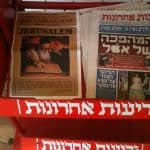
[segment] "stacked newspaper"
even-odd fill
[[[79,18],[79,11],[68,11],[66,12],[54,12],[50,13],[42,12],[44,13],[32,12],[19,12],[17,15],[12,52],[11,78],[10,87],[10,93],[9,91],[11,97],[26,97],[58,99],[64,99],[81,98],[81,66],[80,53]]]
[[[81,11],[81,17],[87,20],[81,24],[81,29],[83,28],[82,32],[82,36],[86,36],[86,40],[81,36],[82,55],[82,59],[86,84],[86,94],[87,98],[93,98],[114,99],[141,100],[145,100],[150,98],[150,37],[150,17],[150,7],[147,3],[143,2],[138,2],[132,3],[121,4],[109,7],[98,8]],[[89,22],[88,26],[85,25]]]

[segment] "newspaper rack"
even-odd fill
[[[84,99],[66,100],[41,100],[18,98],[8,98],[0,97],[0,116],[10,117],[14,124],[17,130],[13,146],[13,150],[45,150],[50,149],[61,150],[65,149],[76,150],[87,150],[91,149],[104,150],[116,150],[120,149],[127,150],[149,150],[150,148],[150,126],[150,101],[113,101],[98,99]],[[1,11],[0,16],[0,29],[2,33],[0,37],[0,47],[1,51],[0,56],[1,57],[0,64],[1,73],[0,78],[0,89],[1,93],[6,79],[6,75],[8,71],[9,61],[9,53],[8,48],[10,49],[12,37],[9,27],[8,21]],[[12,6],[9,6],[8,1],[2,2],[4,10],[10,7],[21,8],[51,8],[56,9],[56,3],[48,2],[34,5],[34,2],[21,2]],[[84,7],[90,7],[103,5],[100,3],[83,3],[77,4],[79,3],[64,3],[57,3],[57,8],[65,9],[70,8],[74,9]],[[13,22],[14,18],[9,20],[9,23]],[[106,3],[110,5],[114,3]]]

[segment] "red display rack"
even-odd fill
[[[150,101],[113,101],[98,99],[84,99],[64,100],[41,100],[25,98],[8,98],[0,97],[0,116],[10,117],[14,124],[17,130],[13,146],[13,150],[66,150],[64,149],[73,150],[87,150],[91,149],[104,150],[150,150]],[[9,78],[7,74],[9,70],[10,51],[11,47],[13,28],[15,18],[15,12],[19,9],[23,10],[24,8],[65,9],[72,9],[83,8],[106,5],[115,4],[115,2],[111,3],[107,2],[99,3],[93,2],[89,3],[61,2],[24,2],[20,0],[16,1],[2,0],[0,2],[0,51],[0,68],[1,72],[0,77],[0,92],[2,92],[5,80]],[[14,13],[14,15],[6,15],[9,10]]]
[[[127,143],[107,142],[91,141],[87,141],[73,140],[69,140],[65,139],[65,140],[55,139],[33,138],[22,138],[20,144],[21,142],[20,146],[22,150],[34,150],[32,149],[41,150],[41,149],[44,150],[54,149],[61,150],[70,149],[88,150],[93,149],[91,150],[96,150],[115,149],[130,149],[128,150],[140,149],[149,150],[149,144],[133,143]],[[27,142],[28,144],[28,145],[26,144]]]

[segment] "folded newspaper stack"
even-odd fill
[[[143,2],[132,3],[128,3],[111,6],[103,7],[92,9],[88,9],[82,10],[80,15],[81,25],[81,36],[82,58],[85,79],[86,85],[86,98],[97,98],[119,100],[143,100],[150,99],[150,25],[150,7],[147,3]]]

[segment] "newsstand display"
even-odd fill
[[[16,15],[18,11],[25,11],[25,9],[42,9],[46,12],[48,9],[55,10],[63,10],[70,12],[67,10],[74,10],[86,8],[91,8],[105,6],[114,6],[115,4],[119,4],[122,2],[115,1],[107,2],[109,1],[95,2],[96,1],[86,2],[73,1],[68,2],[56,1],[58,2],[44,1],[28,1],[18,0],[14,1],[8,0],[1,0],[0,5],[0,51],[0,67],[1,71],[0,76],[0,90],[1,94],[0,101],[0,116],[9,117],[13,123],[16,129],[16,133],[13,145],[13,150],[95,150],[150,150],[150,100],[117,100],[86,98],[86,88],[83,70],[83,63],[81,66],[82,98],[64,99],[51,99],[45,98],[39,99],[37,98],[16,96],[10,97],[6,95],[10,92],[7,86],[10,82],[10,78],[11,54],[12,44],[13,44],[15,21]],[[52,38],[56,38],[53,35]]]

